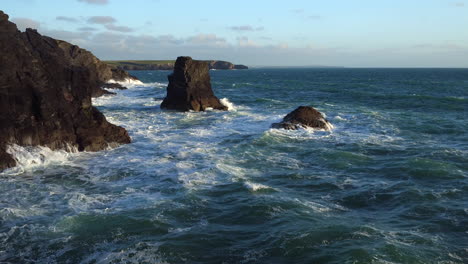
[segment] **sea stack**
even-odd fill
[[[280,128],[290,130],[296,130],[300,128],[312,128],[316,129],[327,130],[327,131],[331,130],[333,126],[329,123],[321,113],[312,107],[308,106],[301,106],[296,109],[287,115],[283,118],[282,122],[272,124],[272,128]]]
[[[97,81],[94,73],[87,67],[81,67],[75,64],[71,63],[56,40],[40,35],[37,31],[28,29],[23,33],[18,30],[15,24],[8,21],[8,16],[0,10],[0,159],[0,170],[15,165],[15,160],[8,152],[8,145],[15,144],[26,146],[45,146],[55,149],[68,149],[72,147],[82,151],[98,151],[108,147],[130,142],[130,137],[125,129],[109,123],[104,116],[98,109],[92,106],[91,95]]]
[[[183,111],[187,111],[191,110],[196,111],[204,111],[210,108],[220,110],[227,110],[227,109],[214,94],[211,87],[208,63],[209,62],[194,60],[190,57],[178,57],[176,61],[173,73],[168,76],[169,83],[167,89],[167,95],[161,104],[161,108]]]

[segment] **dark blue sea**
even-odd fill
[[[21,166],[0,174],[0,263],[311,263],[468,263],[468,69],[273,69],[260,68],[240,71],[210,71],[214,93],[229,107],[229,111],[186,112],[162,111],[159,106],[166,93],[168,71],[132,71],[144,84],[130,83],[128,90],[117,91],[117,95],[97,98],[93,102],[111,122],[126,127],[133,140],[132,144],[94,153],[69,153],[41,148],[9,147]],[[330,132],[305,129],[294,131],[271,129],[270,125],[301,105],[310,105],[323,112],[334,127]]]

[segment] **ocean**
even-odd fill
[[[144,84],[128,83],[128,89],[92,101],[112,123],[126,127],[134,143],[95,153],[70,153],[38,147],[10,147],[21,165],[0,174],[0,263],[425,263],[468,263],[468,69],[360,69],[258,68],[238,71],[210,71],[214,93],[229,107],[229,111],[186,112],[162,111],[159,106],[166,93],[168,71],[132,71]],[[331,132],[308,129],[289,131],[269,128],[300,105],[310,105],[321,111],[334,126]]]

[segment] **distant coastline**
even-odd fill
[[[110,61],[103,61],[112,67],[115,67],[124,70],[173,70],[175,64],[175,60],[114,60]],[[226,61],[216,60],[206,60],[208,63],[209,69],[224,70],[239,70],[248,69],[248,67],[244,65],[240,64],[234,64],[230,62]]]

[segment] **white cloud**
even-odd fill
[[[72,17],[62,16],[58,16],[57,15],[56,20],[66,21],[67,22],[74,23],[78,22],[78,19]]]
[[[93,17],[89,17],[87,21],[91,24],[111,24],[116,22],[117,20],[114,18],[110,16],[91,16]]]
[[[225,38],[222,38],[218,37],[214,34],[200,34],[186,38],[186,44],[196,45],[217,46],[223,46],[227,45],[227,42]]]
[[[57,39],[66,41],[79,46],[87,44],[90,36],[88,32],[82,31],[84,32],[78,32],[62,30],[41,30],[39,33],[43,35],[51,37]]]
[[[180,37],[168,34],[156,35],[129,33],[123,33],[115,31],[96,32],[88,31],[77,31],[79,32],[41,29],[40,33],[45,35],[64,40],[77,45],[92,52],[100,59],[174,59],[179,56],[186,55],[198,59],[217,59],[250,66],[255,65],[268,65],[291,66],[306,65],[347,66],[370,67],[374,66],[389,67],[410,67],[427,66],[450,67],[467,67],[468,46],[463,43],[455,43],[444,42],[415,45],[372,50],[367,49],[357,50],[346,46],[338,47],[328,47],[318,43],[311,45],[309,40],[300,47],[272,40],[265,43],[259,37],[257,43],[245,35],[231,41],[216,34],[199,34],[187,37]]]
[[[133,30],[132,28],[124,26],[117,26],[113,24],[108,24],[104,26],[108,29],[108,30],[122,32],[132,32]]]
[[[264,30],[264,27],[253,27],[249,25],[244,25],[240,26],[233,26],[229,27],[230,30],[237,31],[260,31]]]
[[[40,22],[27,18],[14,18],[10,20],[16,24],[19,30],[23,31],[27,28],[38,29],[40,28]]]
[[[99,29],[92,27],[81,27],[77,29],[80,31],[85,31],[89,32],[93,31],[97,31]]]
[[[238,37],[237,39],[238,43],[237,41],[238,46],[243,47],[258,47],[258,44],[257,44],[251,40],[250,41],[248,37],[242,36],[244,37]]]
[[[108,4],[110,2],[107,0],[77,0],[80,2],[84,2],[89,4],[104,5]]]

